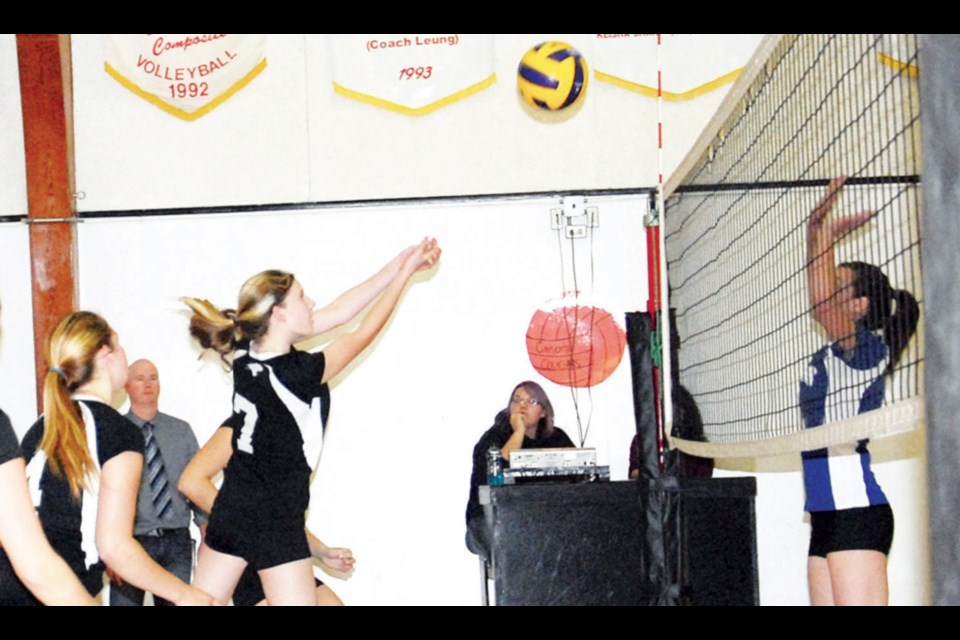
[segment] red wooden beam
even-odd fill
[[[59,320],[75,309],[77,295],[75,278],[76,262],[75,207],[74,197],[71,63],[69,36],[64,34],[17,34],[17,42],[26,162],[29,234],[31,251],[31,268],[38,411],[42,411],[42,382],[47,370],[44,348],[48,335]]]

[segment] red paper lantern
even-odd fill
[[[529,325],[526,336],[527,348],[531,363],[538,372],[548,379],[558,384],[580,388],[593,386],[607,379],[620,363],[626,343],[625,331],[609,312],[596,306],[572,303],[566,295],[557,305],[536,311]]]

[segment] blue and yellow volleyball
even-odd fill
[[[567,43],[556,41],[540,43],[528,51],[522,58],[519,65],[517,78],[518,88],[522,97],[527,103],[546,110],[555,111],[567,108],[574,104],[585,94],[588,80],[588,69],[585,59],[577,50]]]

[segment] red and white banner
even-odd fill
[[[105,71],[130,91],[174,116],[189,121],[196,120],[221,104],[246,85],[266,67],[265,48],[267,35],[261,34],[105,34]]]
[[[333,79],[335,92],[347,97],[411,116],[424,115],[485,89],[495,82],[493,34],[350,34],[332,36],[334,68]]]
[[[668,101],[690,100],[734,81],[750,58],[762,39],[762,34],[660,34],[662,45],[660,64],[663,70],[663,98]],[[596,80],[653,97],[657,96],[657,75],[658,65],[657,34],[596,34],[593,57]]]

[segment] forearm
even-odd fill
[[[233,431],[229,426],[222,426],[198,452],[182,472],[178,484],[178,489],[195,506],[208,514],[212,511],[214,503],[218,495],[218,490],[212,480],[222,471],[229,461],[232,455],[232,446],[231,442]]]
[[[313,329],[315,334],[325,333],[352,320],[384,290],[396,276],[400,268],[401,262],[398,255],[371,277],[340,295],[332,302],[323,308],[314,312],[313,321]]]
[[[501,448],[501,455],[504,460],[509,461],[511,451],[522,449],[524,434],[523,430],[517,430],[512,433],[511,436]]]
[[[326,360],[323,381],[327,382],[341,371],[373,341],[382,329],[393,312],[413,271],[407,268],[397,273],[370,309],[356,330],[339,338],[324,350]]]
[[[415,270],[409,268],[405,269],[398,269],[361,323],[358,332],[365,340],[368,345],[383,328],[395,309],[400,298]]]
[[[811,312],[815,318],[829,312],[829,306],[835,301],[836,287],[836,268],[833,244],[833,238],[824,238],[825,234],[822,230],[813,232],[814,237],[809,240],[808,247],[807,277],[809,301]]]
[[[114,535],[106,535],[102,536],[98,534],[98,550],[103,561],[124,581],[174,603],[181,602],[190,589],[188,585],[155,562],[132,536]]]
[[[321,558],[327,550],[329,548],[320,540],[307,528],[306,532],[309,549],[312,557],[317,558]]]
[[[208,477],[194,473],[188,475],[189,465],[182,474],[178,484],[178,489],[195,507],[208,514],[212,511],[213,505],[218,495],[218,489]],[[198,525],[201,524],[198,520]]]
[[[24,584],[40,601],[49,606],[96,606],[97,602],[93,599],[79,581],[77,577],[58,554],[44,542],[45,549],[41,551],[37,549],[37,555],[28,556],[25,563],[12,561],[15,571]]]

